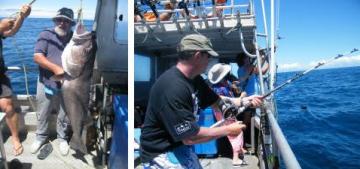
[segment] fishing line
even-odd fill
[[[355,48],[348,53],[340,54],[326,61],[320,62],[318,64],[311,68],[302,72],[302,73],[296,75],[277,87],[263,95],[260,97],[263,99],[269,96],[276,91],[291,83],[301,77],[305,75],[311,71],[316,69],[319,68],[319,67],[332,62],[342,57],[351,55],[354,53],[359,51],[359,50]],[[232,104],[225,110],[232,110],[230,111],[223,111],[224,113],[224,119],[212,125],[211,128],[220,126],[224,124],[228,118],[231,118],[236,117],[242,113],[248,108],[252,105],[251,102],[251,100],[246,100],[241,104],[244,106],[238,107],[233,104]],[[235,112],[234,109],[237,109]],[[232,114],[227,114],[230,113]],[[225,117],[228,116],[230,117]]]
[[[27,74],[27,70],[25,65],[22,59],[21,58],[22,67],[24,74],[25,87],[27,98],[29,102],[32,109],[33,110],[35,110],[35,105],[32,100],[33,96],[30,95],[29,90],[28,79]],[[14,46],[15,46],[16,51],[19,57],[22,58],[24,57],[24,53],[22,49],[20,48],[19,47],[16,42],[16,36],[15,36],[12,41]],[[19,11],[9,16],[8,18],[13,19],[17,19],[18,16],[19,18],[20,13]],[[27,5],[31,6],[36,0],[33,0]]]

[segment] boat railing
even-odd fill
[[[155,32],[177,31],[181,32],[185,30],[203,29],[216,28],[231,28],[236,26],[240,18],[243,26],[254,26],[255,24],[253,20],[255,16],[251,13],[250,4],[236,4],[232,3],[231,5],[222,5],[224,6],[216,5],[211,5],[195,7],[188,8],[189,14],[193,16],[187,16],[184,9],[175,9],[171,10],[165,9],[161,9],[157,10],[158,15],[165,13],[172,13],[171,19],[167,20],[160,20],[159,17],[152,21],[148,21],[143,17],[140,22],[135,22],[135,34]],[[166,3],[166,1],[162,1],[161,3]],[[220,10],[221,12],[217,11]]]
[[[267,116],[269,121],[270,127],[272,134],[273,139],[275,140],[276,144],[284,163],[286,167],[286,168],[293,169],[300,169],[301,167],[295,156],[286,139],[272,112],[273,111],[267,110]]]

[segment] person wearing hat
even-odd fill
[[[217,63],[210,68],[208,74],[208,79],[212,85],[212,89],[220,96],[235,97],[235,95],[232,90],[231,88],[232,82],[237,78],[235,77],[231,78],[232,76],[230,72],[231,70],[231,66],[227,64],[221,63]],[[244,142],[243,133],[242,131],[239,135],[235,136],[227,136],[231,144],[233,152],[233,166],[237,166],[246,165],[246,163],[243,158],[242,160],[243,155],[246,151],[243,147]],[[223,119],[224,118],[221,112],[220,112],[215,109],[214,110],[214,114],[217,120],[219,121]],[[229,124],[233,123],[237,121],[237,119],[227,119],[225,124]],[[244,92],[243,91],[240,97],[245,97],[246,93]]]
[[[245,126],[239,123],[234,123],[224,126],[213,128],[200,127],[196,121],[196,115],[200,107],[203,108],[210,106],[219,109],[218,104],[221,100],[219,96],[210,89],[200,75],[206,70],[210,57],[217,57],[218,53],[215,52],[209,39],[202,35],[196,34],[191,34],[182,38],[178,46],[178,60],[177,64],[162,74],[151,88],[148,105],[143,126],[140,140],[141,160],[145,168],[190,168],[195,169],[202,168],[196,155],[189,145],[200,143],[228,135],[238,135]],[[259,96],[255,96],[245,98],[251,102],[253,106],[259,106],[262,102]],[[236,98],[228,98],[239,106],[244,99]],[[167,155],[168,152],[173,153],[176,158]]]
[[[26,17],[31,13],[31,7],[28,5],[23,5],[18,14],[16,18],[5,18],[0,20],[0,107],[1,111],[6,113],[6,122],[10,130],[12,137],[12,142],[15,156],[21,155],[23,151],[23,147],[20,141],[18,131],[18,116],[13,107],[12,98],[12,92],[10,79],[7,77],[6,72],[7,69],[5,65],[3,56],[2,51],[3,48],[2,39],[13,35],[17,33]]]
[[[37,93],[36,97],[37,101],[37,123],[36,138],[31,147],[31,153],[36,153],[42,145],[46,143],[48,138],[48,119],[52,111],[56,111],[58,113],[57,120],[57,137],[60,143],[59,146],[60,153],[67,156],[69,149],[68,141],[69,137],[68,129],[70,124],[65,112],[63,105],[63,100],[61,92],[61,83],[53,80],[49,77],[65,74],[62,67],[61,56],[64,49],[72,37],[72,28],[75,24],[73,11],[68,8],[61,8],[53,19],[55,25],[54,28],[45,30],[41,32],[35,45],[34,54],[34,60],[39,66],[39,77],[37,85]]]

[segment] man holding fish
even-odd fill
[[[53,19],[56,26],[52,29],[45,30],[40,33],[39,37],[35,45],[34,56],[34,60],[39,66],[39,77],[37,85],[37,93],[36,97],[37,101],[37,115],[38,121],[36,135],[36,139],[32,145],[31,150],[32,153],[36,153],[42,145],[46,143],[48,138],[48,130],[49,116],[52,111],[57,111],[58,115],[57,120],[57,137],[60,143],[59,146],[60,153],[64,156],[68,154],[69,148],[68,142],[69,136],[69,132],[68,132],[70,124],[69,120],[65,112],[64,101],[61,90],[61,83],[50,78],[55,75],[63,75],[64,73],[61,56],[65,47],[69,42],[73,33],[71,29],[75,24],[73,11],[68,8],[61,8]]]

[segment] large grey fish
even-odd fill
[[[89,106],[89,96],[91,80],[95,57],[96,45],[92,32],[87,31],[83,24],[79,23],[75,26],[75,30],[71,40],[64,49],[62,56],[62,65],[65,72],[64,80],[62,86],[62,91],[64,102],[64,106],[72,127],[73,134],[70,143],[70,147],[83,153],[87,154],[86,141],[86,129],[91,123],[91,119],[89,115],[88,104]]]

